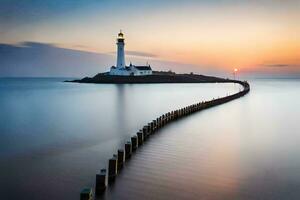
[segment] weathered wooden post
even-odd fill
[[[162,122],[161,118],[162,120],[161,115],[158,119],[158,127],[161,128],[162,126]]]
[[[159,126],[161,129],[162,125],[163,127],[162,116],[159,116]]]
[[[149,135],[152,134],[152,127],[151,123],[152,122],[148,123],[149,129]]]
[[[165,115],[164,113],[162,116],[162,125],[164,126],[166,124]]]
[[[152,120],[151,125],[152,123],[152,131],[154,134],[155,130],[155,120]]]
[[[153,134],[153,123],[151,122],[149,123],[148,123],[150,127],[150,133]]]
[[[132,145],[130,141],[128,141],[125,145],[125,159],[127,160],[131,157],[132,151]]]
[[[157,127],[156,124],[156,120],[154,120],[152,121],[153,125],[153,131],[156,131]]]
[[[119,172],[122,168],[125,161],[125,154],[123,149],[118,149],[118,170]]]
[[[85,188],[81,191],[80,196],[80,200],[92,200],[93,198],[92,192],[92,188]]]
[[[141,132],[137,132],[138,144],[138,146],[141,146],[143,143],[143,133]]]
[[[135,151],[138,147],[138,140],[137,136],[133,136],[131,137],[132,151]]]
[[[149,136],[151,134],[150,131],[150,125],[149,124],[145,126],[147,126],[147,135]]]
[[[143,135],[144,142],[145,141],[146,141],[148,137],[147,128],[147,126],[144,126],[142,131]]]
[[[95,189],[96,195],[102,194],[105,191],[107,184],[106,169],[101,169],[101,170],[99,174],[96,174],[96,182]]]
[[[117,155],[114,154],[112,158],[110,160],[109,158],[108,174],[108,180],[109,182],[113,182],[114,181],[117,174],[117,164],[118,162]]]

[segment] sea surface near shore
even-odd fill
[[[113,85],[64,83],[62,79],[36,79],[0,79],[0,189],[1,197],[7,199],[79,199],[79,191],[86,186],[93,186],[96,173],[107,164],[107,160],[145,123],[163,113],[203,100],[208,100],[239,91],[240,86],[231,83],[213,84],[135,84]],[[244,97],[214,108],[200,112],[169,125],[154,136],[143,146],[126,166],[113,186],[108,189],[104,197],[108,199],[259,199],[299,199],[300,193],[298,189],[300,185],[299,133],[300,125],[298,121],[299,116],[300,80],[262,79],[250,80],[251,92]]]
[[[93,186],[95,175],[101,168],[106,166],[108,158],[120,147],[143,125],[163,113],[203,100],[208,100],[236,92],[240,89],[239,85],[230,83],[224,84],[137,84],[126,84],[122,85],[108,84],[90,84],[68,83],[63,82],[67,78],[1,78],[0,83],[0,161],[0,192],[5,199],[77,199],[80,191],[85,186]]]

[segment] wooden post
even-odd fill
[[[161,128],[162,127],[161,120],[161,115],[158,119],[158,127]]]
[[[90,188],[85,188],[81,191],[80,196],[80,200],[92,200],[93,198],[92,193],[92,189]]]
[[[137,132],[138,144],[138,146],[141,146],[143,143],[143,133],[141,132]]]
[[[118,163],[117,155],[114,155],[110,160],[109,158],[108,174],[108,180],[109,182],[113,182],[114,181],[117,174],[117,161]]]
[[[133,136],[131,137],[132,151],[135,151],[138,147],[138,140],[137,136]]]
[[[148,137],[147,128],[147,126],[144,126],[142,131],[143,135],[144,142],[145,141],[146,141]]]
[[[156,120],[154,120],[152,121],[153,125],[153,131],[156,131],[157,127],[156,126]]]
[[[151,121],[149,124],[148,122],[149,130],[150,130],[149,133],[152,134],[153,132],[153,125]]]
[[[124,161],[125,163],[125,154],[123,149],[118,149],[118,170],[119,172],[122,168],[123,166]]]
[[[145,126],[147,126],[147,135],[149,136],[151,134],[150,131],[150,125],[149,124]]]
[[[131,157],[132,151],[132,145],[130,141],[128,141],[125,145],[125,159],[127,160]]]
[[[107,184],[106,171],[106,169],[101,169],[100,173],[98,174],[96,174],[96,182],[95,189],[96,195],[98,195],[104,192],[106,188]]]

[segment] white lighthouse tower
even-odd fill
[[[117,42],[117,66],[116,64],[117,69],[124,69],[125,67],[125,60],[124,45],[125,47],[124,39],[125,41],[124,36],[121,30],[120,31],[119,35],[118,33]]]
[[[152,70],[150,66],[151,65],[140,66],[132,65],[132,63],[131,62],[129,66],[126,66],[125,61],[125,56],[124,47],[125,45],[124,40],[124,35],[121,30],[118,34],[117,41],[117,61],[116,66],[113,66],[110,68],[109,75],[120,76],[141,76],[150,75],[152,74]]]

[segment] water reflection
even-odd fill
[[[127,111],[126,102],[126,97],[125,88],[123,88],[127,86],[120,84],[122,85],[115,85],[116,89],[116,99],[115,97],[116,110],[118,110],[118,112],[115,112],[117,121],[118,122],[116,128],[121,130],[122,129],[125,127],[126,127],[127,119],[126,121],[127,116],[126,115]]]
[[[93,186],[96,172],[107,164],[107,159],[145,123],[163,113],[203,100],[207,100],[232,93],[239,88],[231,84],[175,84],[115,85],[69,84],[53,80],[0,80],[0,158],[0,191],[2,199],[78,199],[78,192],[85,186]],[[126,166],[114,186],[105,193],[106,199],[273,199],[299,199],[300,177],[299,141],[300,137],[299,131],[300,97],[300,81],[275,80],[251,81],[252,90],[248,95],[242,98],[188,117],[168,126],[163,129],[144,145]]]
[[[300,199],[300,160],[297,155],[299,150],[298,140],[300,136],[295,130],[300,129],[297,118],[300,113],[299,103],[292,100],[300,98],[300,81],[281,81],[265,80],[252,82],[252,90],[250,94],[242,98],[218,107],[197,114],[182,120],[163,129],[151,140],[139,150],[138,155],[125,167],[124,172],[119,177],[113,188],[109,189],[105,194],[107,199],[248,199]],[[285,120],[283,116],[288,116]]]
[[[233,85],[227,84],[175,84],[115,85],[109,84],[103,85],[63,83],[56,79],[0,79],[0,129],[1,138],[0,142],[1,170],[0,191],[4,199],[78,199],[78,192],[85,186],[93,186],[95,173],[101,168],[106,166],[107,160],[119,147],[123,147],[125,141],[147,122],[162,113],[202,100],[210,99],[235,91]]]

